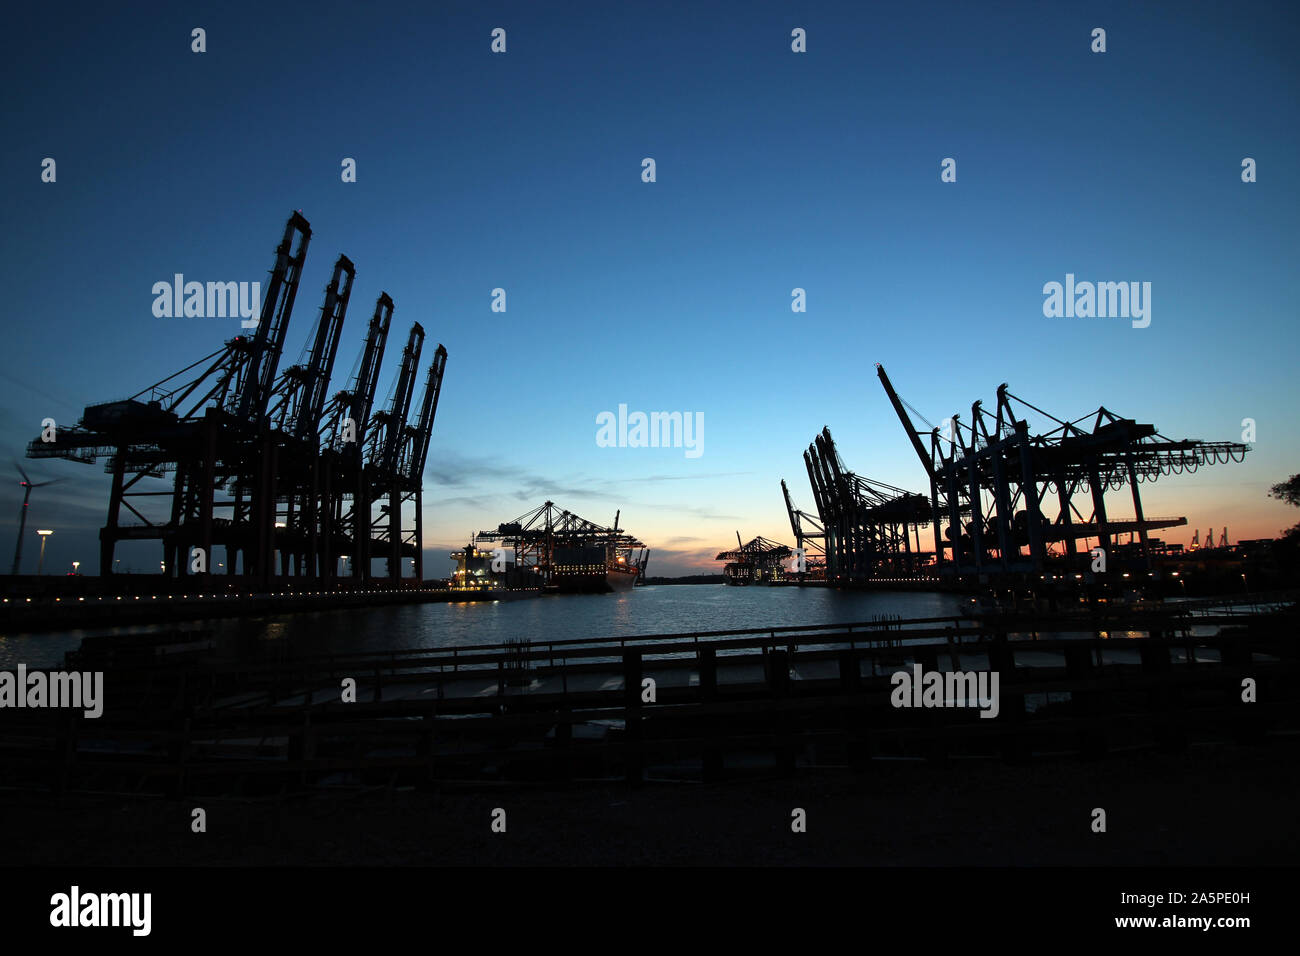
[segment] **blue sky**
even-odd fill
[[[904,397],[934,421],[993,397],[998,383],[1062,418],[1106,407],[1174,436],[1239,441],[1244,417],[1255,418],[1259,437],[1248,460],[1143,489],[1149,514],[1186,514],[1192,527],[1162,535],[1169,541],[1227,523],[1233,538],[1271,535],[1296,519],[1266,488],[1299,469],[1297,355],[1296,11],[1287,4],[938,4],[548,4],[527,3],[148,6],[47,5],[14,10],[1,44],[10,75],[2,159],[7,346],[0,354],[0,442],[17,458],[45,416],[72,422],[86,404],[127,396],[210,352],[238,331],[236,319],[153,317],[151,285],[178,272],[198,281],[262,280],[288,213],[302,208],[314,231],[282,366],[295,360],[314,322],[334,258],[346,252],[358,269],[335,376],[352,368],[377,293],[387,290],[397,305],[380,394],[386,395],[406,329],[417,319],[450,353],[425,487],[427,574],[446,573],[445,550],[550,498],[595,521],[622,520],[653,548],[652,573],[689,573],[741,533],[790,540],[777,481],[786,477],[800,506],[812,510],[800,452],[828,424],[851,469],[922,491],[922,473],[874,375],[881,361]],[[108,487],[100,467],[32,461],[32,477],[71,479],[33,494],[32,524],[54,526],[46,569],[93,560]],[[1152,282],[1152,321],[1044,318],[1042,286],[1069,273],[1081,280]],[[618,408],[704,413],[704,451],[596,447],[596,415]],[[0,485],[0,513],[11,542],[21,493],[16,481]],[[939,182],[942,158],[957,159],[957,183]],[[1241,182],[1242,157],[1258,161],[1258,183]],[[1107,53],[1090,52],[1092,28],[1107,29]],[[41,159],[56,158],[57,183],[40,182]],[[489,51],[493,27],[507,30],[507,53]],[[190,30],[207,30],[207,53],[191,53]],[[357,160],[357,183],[340,181],[342,158]],[[806,29],[808,53],[790,51],[793,28]],[[495,287],[507,290],[507,313],[489,310]],[[806,289],[807,313],[790,311],[794,287]],[[655,158],[657,182],[641,182],[642,158]]]

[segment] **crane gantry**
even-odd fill
[[[308,221],[298,211],[290,215],[277,248],[256,327],[227,341],[223,347],[123,400],[87,406],[78,424],[59,428],[53,441],[32,440],[27,456],[90,462],[101,460],[112,477],[106,522],[100,533],[100,575],[113,574],[115,549],[121,541],[157,540],[163,547],[162,567],[168,576],[212,576],[219,565],[244,588],[267,590],[277,574],[333,582],[340,558],[351,555],[351,577],[363,583],[371,578],[370,556],[386,558],[388,581],[402,579],[402,559],[413,558],[416,580],[422,579],[422,480],[447,353],[440,344],[427,375],[418,420],[408,422],[424,328],[415,322],[403,355],[393,399],[384,411],[372,411],[393,310],[392,298],[380,293],[357,366],[346,388],[329,396],[336,358],[356,273],[350,258],[340,255],[336,260],[319,315],[299,362],[280,371],[279,366],[312,233]],[[160,497],[171,498],[167,517],[152,513],[145,502]],[[212,548],[224,547],[226,562],[215,562]],[[170,476],[170,491],[157,490]]]

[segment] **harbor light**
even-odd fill
[[[38,575],[42,574],[43,570],[43,564],[46,542],[49,536],[54,533],[52,529],[40,529],[36,532],[41,538],[41,547],[40,556],[38,564]]]

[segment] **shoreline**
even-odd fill
[[[143,594],[80,596],[28,604],[24,599],[8,598],[0,613],[0,636],[43,633],[99,627],[123,627],[164,624],[193,624],[211,620],[428,603],[473,603],[540,597],[541,590],[511,591],[504,590],[452,591],[445,588],[400,588],[363,591],[318,591],[253,594],[214,594],[180,598],[159,595],[157,586]]]

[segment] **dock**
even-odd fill
[[[0,635],[91,628],[184,623],[229,618],[428,603],[516,600],[541,595],[541,588],[450,588],[443,582],[405,582],[398,586],[385,586],[385,581],[366,586],[322,588],[317,582],[283,578],[282,590],[246,592],[239,582],[192,582],[183,591],[173,582],[155,575],[120,575],[115,578],[14,578],[0,603]]]
[[[5,715],[0,750],[12,786],[68,791],[243,795],[306,790],[598,781],[718,781],[828,767],[862,771],[877,761],[987,759],[1024,763],[1048,756],[1092,758],[1135,749],[1177,750],[1196,740],[1255,740],[1300,732],[1295,605],[1264,610],[1207,605],[1032,622],[959,618],[927,618],[327,655],[234,661],[203,652],[201,634],[174,634],[191,652],[169,655],[160,637],[88,645],[68,656],[67,669],[105,672],[104,716],[87,720],[79,711],[15,710]],[[891,704],[891,674],[919,666],[923,672],[998,672],[1001,696],[995,720],[971,707],[900,708]],[[1242,700],[1246,680],[1254,681],[1255,701]]]

